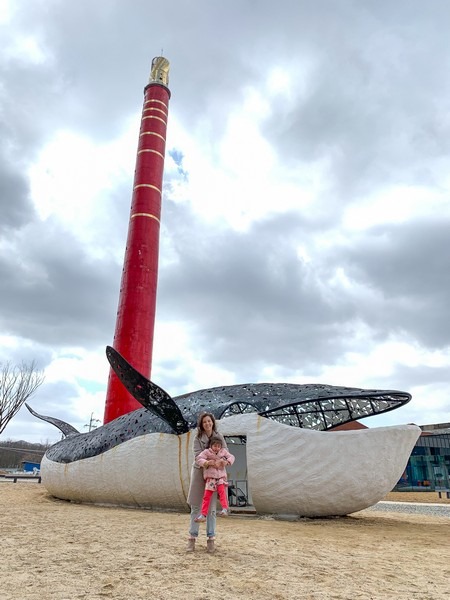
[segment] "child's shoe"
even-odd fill
[[[202,514],[200,514],[193,520],[197,523],[202,523],[206,521],[206,516]]]
[[[226,509],[222,509],[218,514],[219,517],[227,517],[229,514],[228,510]]]

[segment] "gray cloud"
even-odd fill
[[[12,170],[5,160],[0,158],[0,208],[2,212],[2,218],[0,222],[0,237],[3,232],[7,232],[18,228],[27,222],[34,213],[34,209],[28,195],[28,187],[24,177]]]
[[[393,374],[388,377],[384,377],[380,373],[380,380],[384,386],[385,384],[394,385],[406,386],[411,389],[412,387],[419,386],[430,385],[439,386],[448,382],[450,378],[450,366],[432,367],[425,365],[420,365],[412,367],[404,365],[398,365]]]
[[[313,377],[321,365],[338,363],[345,351],[365,351],[354,336],[363,323],[374,341],[387,341],[394,333],[431,349],[440,349],[450,344],[450,334],[446,316],[450,299],[445,277],[450,267],[447,253],[449,222],[429,220],[398,225],[384,225],[347,239],[345,247],[339,241],[308,264],[298,257],[296,247],[299,241],[308,244],[318,236],[334,238],[335,230],[301,218],[295,213],[268,218],[255,224],[245,233],[215,228],[211,230],[197,221],[188,208],[167,202],[165,219],[171,247],[177,258],[161,270],[158,303],[160,318],[178,317],[192,324],[196,329],[198,348],[193,349],[208,362],[225,365],[241,377],[252,378],[265,364],[280,365],[288,371],[300,370]],[[356,287],[347,288],[336,282],[335,273],[340,269]]]
[[[204,360],[233,370],[238,380],[259,380],[262,367],[274,365],[288,376],[299,370],[312,378],[327,364],[338,364],[346,351],[364,351],[363,343],[386,340],[393,332],[436,350],[449,344],[446,310],[449,301],[445,275],[449,268],[445,221],[431,220],[379,227],[312,253],[311,263],[297,255],[298,243],[316,249],[318,240],[336,239],[344,206],[380,192],[391,184],[421,184],[440,191],[445,187],[449,149],[447,19],[450,9],[439,2],[393,2],[362,3],[350,0],[306,2],[289,1],[277,6],[267,0],[231,2],[219,5],[204,0],[194,3],[173,1],[157,4],[136,0],[131,8],[118,0],[72,2],[18,3],[13,23],[1,29],[5,49],[27,35],[36,36],[43,54],[40,59],[3,52],[0,62],[0,107],[2,118],[0,145],[0,232],[3,252],[0,257],[0,331],[33,342],[12,352],[13,357],[36,355],[45,366],[51,358],[49,353],[67,345],[99,347],[112,340],[120,279],[119,246],[125,242],[131,182],[109,191],[108,211],[98,232],[98,243],[107,249],[106,257],[94,259],[84,245],[56,223],[39,223],[30,201],[27,167],[59,128],[72,129],[100,143],[116,138],[130,116],[139,111],[152,57],[162,49],[171,61],[171,114],[214,153],[232,111],[241,105],[247,88],[260,88],[272,66],[286,66],[295,78],[292,98],[276,97],[262,131],[286,167],[307,173],[316,159],[327,161],[326,190],[316,201],[326,207],[320,220],[296,213],[265,217],[244,233],[205,225],[184,202],[171,203],[171,178],[166,179],[158,311],[158,318],[188,322],[195,332],[195,353]],[[168,385],[179,387],[186,377],[176,357],[159,368]],[[334,278],[341,268],[355,287],[348,290]],[[420,371],[423,382],[447,377],[445,373]],[[411,372],[398,372],[390,382],[407,385]],[[368,328],[368,341],[362,342],[354,334],[362,324]],[[185,148],[175,151],[182,178],[188,176],[180,160]],[[57,392],[62,404],[75,392],[61,388]]]
[[[307,166],[309,161],[324,159],[329,161],[329,182],[342,203],[357,200],[363,194],[390,183],[437,185],[436,173],[437,159],[449,156],[450,147],[446,100],[450,90],[443,74],[450,69],[450,60],[445,49],[444,23],[428,5],[411,4],[397,3],[393,11],[391,3],[382,2],[370,6],[354,3],[345,3],[325,16],[317,10],[302,43],[306,48],[305,58],[314,57],[313,66],[308,72],[306,84],[291,103],[275,104],[273,114],[264,127],[268,139],[275,144],[287,162]],[[322,35],[313,26],[314,22],[323,26]]]
[[[393,332],[405,332],[419,343],[432,349],[442,348],[450,344],[450,329],[447,316],[450,299],[450,288],[446,275],[450,268],[450,261],[448,235],[450,224],[447,219],[421,219],[423,220],[401,224],[379,226],[359,237],[356,244],[338,252],[339,258],[351,280],[373,291],[373,302],[368,305],[359,305],[359,315],[372,327],[386,336]]]
[[[323,267],[319,264],[307,264],[297,256],[296,245],[313,235],[308,223],[296,214],[289,214],[268,218],[253,225],[250,231],[244,233],[228,230],[209,229],[198,223],[188,210],[177,205],[175,209],[166,208],[166,221],[177,260],[161,270],[158,303],[160,317],[176,315],[196,326],[200,353],[209,361],[228,366],[243,375],[254,377],[263,364],[276,364],[295,371],[301,368],[313,370],[322,362],[333,362],[349,343],[346,331],[352,320],[351,306],[346,306],[328,293],[321,279]]]
[[[120,279],[120,266],[110,258],[94,259],[88,256],[83,248],[68,231],[54,230],[50,221],[46,226],[46,238],[39,237],[39,232],[32,230],[18,240],[9,254],[4,254],[0,259],[0,293],[2,300],[2,309],[0,320],[2,330],[10,335],[58,346],[71,345],[96,346],[101,340],[105,342],[105,331],[113,332],[113,324]]]

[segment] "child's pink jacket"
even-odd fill
[[[217,460],[223,458],[228,461],[230,465],[234,463],[235,457],[225,449],[223,447],[217,454],[209,448],[207,448],[200,453],[196,458],[197,463],[201,468],[206,461]],[[221,469],[211,466],[203,470],[203,475],[205,480],[209,478],[220,479],[222,478],[226,480],[227,476],[226,469],[224,468]]]

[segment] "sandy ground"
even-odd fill
[[[267,518],[231,517],[218,521],[217,552],[213,555],[206,554],[204,536],[199,540],[196,552],[189,555],[185,551],[188,515],[80,505],[54,499],[48,495],[44,487],[34,482],[1,482],[0,487],[0,600],[88,600],[193,599],[197,600],[280,599],[396,600],[401,599],[440,600],[448,597],[450,586],[450,518],[364,511],[345,518],[325,519],[303,519],[297,522],[284,522]],[[400,500],[437,501],[437,494],[402,494]],[[398,500],[391,493],[387,499]]]

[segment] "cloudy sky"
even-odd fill
[[[104,347],[112,342],[127,229],[143,92],[153,57],[163,52],[170,61],[171,98],[164,189],[157,319],[152,379],[173,395],[217,385],[263,381],[329,384],[407,390],[414,398],[405,408],[365,421],[370,426],[415,422],[420,424],[450,421],[450,291],[450,53],[448,47],[450,5],[444,0],[350,0],[216,1],[83,0],[0,0],[0,361],[35,361],[46,371],[46,382],[29,403],[39,412],[66,420],[83,432],[91,416],[102,420],[108,371]],[[0,438],[55,442],[61,434],[21,409]]]

